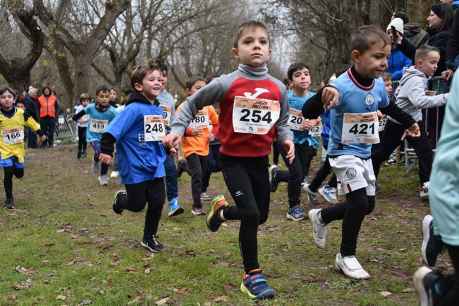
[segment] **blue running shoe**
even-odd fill
[[[179,205],[178,200],[179,199],[175,198],[170,201],[169,202],[169,209],[168,216],[171,217],[177,216],[183,213],[184,211],[184,209]]]
[[[336,188],[334,188],[328,185],[324,185],[324,186],[318,189],[318,192],[328,203],[333,204],[337,204],[338,202],[336,192]]]
[[[268,285],[265,276],[260,272],[252,274],[246,274],[243,278],[240,289],[244,293],[245,293],[252,299],[260,300],[265,299],[270,299],[274,298],[275,294],[275,290]]]
[[[298,206],[294,206],[294,207],[289,208],[286,216],[288,220],[289,219],[295,221],[299,221],[303,220],[305,216],[304,214],[304,210],[302,207]]]

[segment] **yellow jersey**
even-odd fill
[[[35,131],[40,130],[40,125],[30,116],[25,114],[23,109],[15,108],[15,114],[11,117],[7,117],[0,111],[0,159],[6,159],[15,156],[21,164],[24,162],[25,153],[24,140],[24,127],[28,127]]]

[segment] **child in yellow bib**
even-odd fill
[[[26,112],[22,109],[14,106],[14,102],[16,95],[14,91],[10,88],[0,89],[0,165],[4,170],[4,184],[6,199],[4,206],[10,209],[14,208],[14,201],[12,193],[13,183],[12,184],[13,175],[20,179],[24,174],[24,160],[25,156],[24,139],[24,127],[28,127],[37,132],[43,141],[43,134],[40,130],[40,125],[33,119],[31,115]]]

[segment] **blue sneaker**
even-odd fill
[[[295,221],[299,221],[303,220],[305,216],[304,214],[304,210],[302,207],[298,206],[294,206],[294,207],[289,208],[287,213],[286,215],[287,219],[289,219]]]
[[[334,188],[328,185],[324,185],[324,186],[318,189],[318,193],[329,203],[331,204],[335,204],[338,203],[336,191],[336,188]]]
[[[169,202],[169,209],[168,216],[171,217],[177,216],[183,213],[184,211],[184,209],[179,205],[178,200],[179,199],[175,198],[170,201]]]
[[[242,292],[247,294],[251,299],[261,300],[262,299],[269,299],[274,298],[275,294],[275,290],[268,285],[265,276],[260,272],[252,274],[246,274],[243,278],[240,288]]]

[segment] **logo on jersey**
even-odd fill
[[[376,99],[372,96],[374,95],[368,94],[365,99],[366,106],[367,105],[369,106],[374,104],[375,100]]]
[[[357,174],[357,170],[353,168],[349,168],[347,169],[345,174],[346,178],[351,179],[355,178]]]
[[[255,93],[245,92],[244,95],[247,98],[254,99],[258,98],[261,94],[270,92],[270,91],[264,88],[255,88]]]

